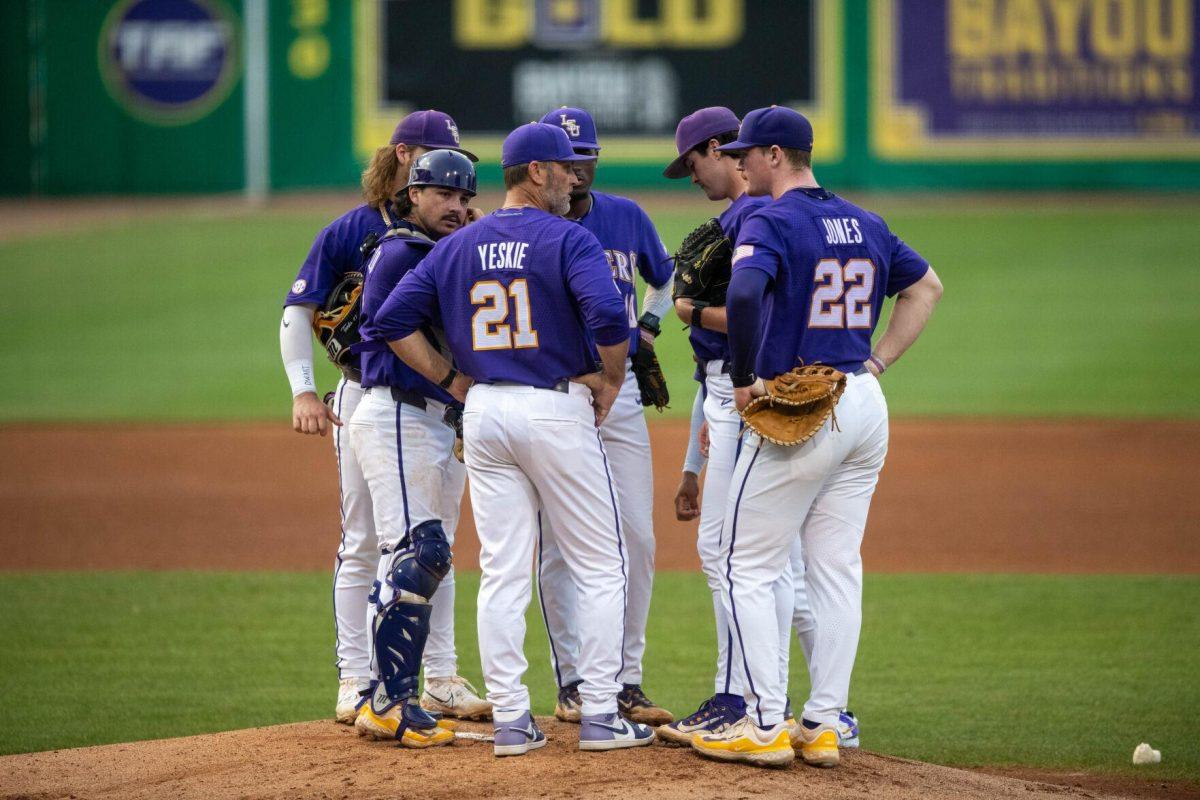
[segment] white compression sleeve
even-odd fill
[[[280,328],[280,344],[282,360],[291,388],[293,397],[306,392],[316,393],[313,359],[312,334],[312,323],[315,313],[315,308],[305,305],[290,305],[285,307]]]
[[[692,472],[698,476],[705,463],[705,457],[700,453],[699,432],[705,418],[703,413],[704,395],[702,383],[697,390],[692,410],[687,451],[685,457],[683,468],[683,472]]]
[[[641,312],[643,315],[649,313],[662,320],[673,313],[674,303],[672,296],[672,285],[670,281],[659,287],[655,287],[647,284]]]

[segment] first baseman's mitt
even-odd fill
[[[692,231],[684,240],[675,256],[675,277],[673,289],[673,299],[687,298],[696,301],[702,301],[714,306],[724,306],[731,275],[732,244],[716,219],[712,219]]]
[[[331,292],[322,309],[317,311],[313,320],[313,329],[319,341],[328,353],[331,361],[350,379],[358,381],[362,378],[356,366],[356,360],[351,355],[351,347],[360,341],[359,328],[363,282],[364,278],[362,272],[347,272]]]
[[[788,446],[802,444],[812,438],[830,417],[846,386],[846,375],[831,367],[818,364],[798,367],[771,380],[766,381],[767,394],[753,399],[740,413],[746,424],[765,439],[779,445]]]

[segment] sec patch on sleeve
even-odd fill
[[[752,256],[754,253],[754,245],[740,245],[735,248],[731,261],[732,264],[736,264],[741,259]]]
[[[304,279],[298,279],[293,284],[291,288],[292,294],[298,295],[304,292],[307,287],[307,281]]]

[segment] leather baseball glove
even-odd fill
[[[766,381],[767,394],[753,399],[740,413],[746,425],[765,439],[779,445],[788,446],[803,444],[813,437],[831,416],[836,427],[835,407],[846,386],[846,375],[832,367],[817,364],[798,367],[771,380]]]
[[[675,278],[673,288],[673,299],[685,298],[715,306],[724,306],[731,275],[732,244],[716,219],[712,219],[692,231],[684,240],[675,256]]]
[[[652,335],[641,335],[637,350],[632,357],[631,367],[637,381],[641,404],[645,406],[654,406],[661,413],[669,404],[669,393],[663,372],[655,352]]]
[[[320,343],[326,350],[331,361],[350,379],[360,381],[361,375],[357,367],[357,359],[352,358],[351,347],[360,342],[359,327],[361,307],[361,296],[364,278],[362,272],[347,272],[339,283],[334,287],[322,308],[317,310],[313,320],[313,329]]]

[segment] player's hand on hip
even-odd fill
[[[323,436],[327,434],[332,425],[341,426],[342,422],[329,406],[322,402],[314,392],[303,392],[295,397],[293,401],[293,428],[296,432],[310,435],[317,434]]]
[[[753,398],[766,395],[767,391],[763,378],[758,378],[753,385],[745,387],[738,387],[734,388],[734,400],[736,409],[740,412],[748,405]]]
[[[707,420],[703,420],[698,435],[700,453],[706,460],[709,456],[710,438]]]
[[[693,472],[685,471],[674,499],[676,518],[680,521],[690,521],[695,519],[700,515],[699,500],[699,491],[698,476]]]
[[[592,402],[595,413],[595,424],[598,428],[607,416],[621,388],[621,383],[614,384],[606,380],[601,373],[597,372],[570,378],[572,382],[580,383],[588,387],[592,394]]]
[[[461,403],[465,403],[467,392],[474,383],[474,379],[460,371],[452,381],[450,386],[447,390],[449,394]]]

